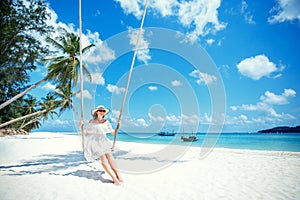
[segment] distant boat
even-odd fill
[[[188,136],[189,137],[181,136],[181,140],[185,142],[191,142],[199,140],[197,139],[199,138],[195,135],[194,134],[192,130],[192,135]]]
[[[165,131],[161,131],[161,132],[157,134],[160,136],[175,136],[175,133],[174,132],[170,133]]]
[[[181,136],[181,140],[183,140],[185,142],[191,142],[199,140],[198,139],[198,137],[196,136],[191,136],[187,137]]]

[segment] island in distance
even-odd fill
[[[278,126],[280,127],[275,127],[270,129],[262,130],[258,131],[258,133],[300,133],[300,126],[291,127],[287,126]]]

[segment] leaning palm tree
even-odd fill
[[[28,94],[28,98],[24,99],[24,103],[23,107],[25,108],[25,112],[22,114],[26,114],[25,115],[33,113],[37,111],[36,108],[38,104],[38,101],[33,96],[29,95]],[[28,125],[28,121],[32,121],[28,118],[24,119],[20,127],[18,128],[21,129],[26,126],[27,123]],[[34,116],[33,118],[35,118]]]
[[[56,38],[56,40],[49,37],[47,37],[46,41],[53,45],[59,51],[64,55],[51,58],[47,58],[42,60],[44,62],[49,63],[47,76],[43,79],[32,85],[22,92],[5,102],[0,105],[0,109],[1,109],[13,102],[41,84],[46,81],[52,81],[59,84],[63,87],[70,82],[73,87],[77,84],[78,77],[79,59],[75,56],[80,53],[79,43],[80,37],[73,33],[69,33],[64,28],[60,28],[61,35]],[[83,65],[83,72],[87,75],[90,80],[91,76],[85,65]],[[89,49],[95,45],[91,44],[86,47],[82,49],[82,53],[86,53]]]
[[[46,121],[49,117],[50,116],[53,120],[54,116],[54,115],[58,115],[56,111],[54,110],[60,106],[60,101],[56,99],[55,95],[53,93],[49,93],[46,97],[47,98],[43,98],[43,102],[40,105],[42,110],[47,110],[39,115],[44,118]]]
[[[43,98],[43,101],[40,105],[40,109],[33,113],[11,120],[0,125],[0,128],[4,127],[19,121],[22,120],[36,116],[40,117],[41,116],[45,118],[46,119],[48,119],[49,115],[52,119],[55,114],[57,114],[54,110],[60,106],[58,99],[57,101],[55,97],[53,94],[48,94],[46,98]]]
[[[77,93],[73,93],[71,89],[72,89],[71,85],[69,84],[68,84],[64,87],[58,87],[54,94],[57,99],[59,99],[59,115],[66,110],[70,110],[70,109],[74,110],[75,108],[73,104],[72,97]]]
[[[33,129],[38,129],[41,125],[40,121],[41,117],[37,117],[39,116],[35,117],[34,117],[29,121],[24,124],[23,124],[17,129],[26,129],[24,130],[29,131]]]
[[[52,93],[48,95],[46,99],[44,99],[44,103],[40,104],[42,108],[47,109],[48,107],[59,108],[59,114],[55,113],[52,110],[52,114],[49,112],[44,115],[43,117],[43,113],[40,114],[32,117],[30,120],[27,120],[27,123],[24,123],[18,128],[21,129],[27,126],[30,126],[29,130],[39,127],[41,123],[39,122],[43,119],[48,119],[48,115],[51,115],[53,119],[53,115],[51,114],[61,115],[65,110],[70,109],[74,109],[74,107],[72,102],[72,98],[76,93],[71,92],[71,87],[69,83],[66,87],[62,87],[56,88],[55,92]],[[56,104],[52,105],[50,105],[54,102]],[[32,101],[28,101],[26,102],[30,102]],[[31,111],[28,112],[32,112],[32,109]],[[30,110],[30,108],[27,109]]]

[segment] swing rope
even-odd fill
[[[79,39],[80,55],[80,89],[81,107],[81,120],[84,121],[84,106],[83,89],[83,77],[82,60],[82,21],[81,4],[81,0],[79,0],[79,33],[80,41]],[[84,139],[83,126],[79,127],[81,128],[82,142],[82,149],[84,153]]]
[[[137,53],[140,37],[143,27],[145,17],[148,4],[148,0],[145,1],[145,2],[143,14],[140,26],[137,37],[137,40],[135,45],[134,52],[131,64],[127,82],[124,94],[120,111],[118,121],[118,125],[116,129],[115,128],[115,133],[112,147],[112,151],[114,151],[116,140],[119,128],[119,125],[121,122],[123,110],[125,103],[126,98],[129,86],[132,73]]]

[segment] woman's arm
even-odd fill
[[[88,134],[87,130],[85,130],[83,129],[84,125],[84,121],[82,119],[79,124],[79,127],[81,131],[82,131],[84,135],[88,135]]]

